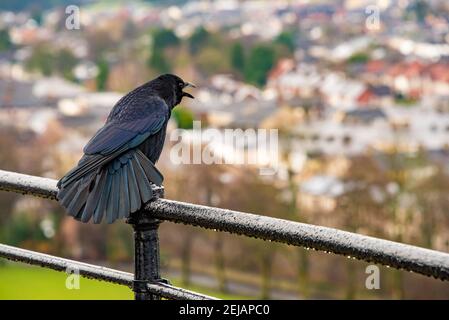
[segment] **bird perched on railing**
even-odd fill
[[[196,87],[174,75],[166,74],[146,83],[130,92],[119,100],[111,111],[104,126],[94,135],[83,149],[84,153],[77,166],[67,173],[57,184],[59,191],[57,196],[59,203],[76,219],[87,223],[92,217],[94,222],[99,224],[104,216],[109,224],[120,218],[125,218],[140,209],[142,205],[153,198],[151,183],[161,185],[164,178],[154,165],[160,156],[164,143],[167,123],[170,117],[172,109],[181,102],[183,97],[193,98],[192,94],[182,91],[187,87]]]

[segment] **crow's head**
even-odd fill
[[[190,94],[182,90],[188,87],[195,87],[195,85],[184,81],[179,77],[175,75],[171,74],[164,74],[152,81],[153,84],[157,89],[158,94],[166,101],[170,108],[172,108],[179,104],[184,96],[191,98],[195,98]]]

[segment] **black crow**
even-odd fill
[[[160,156],[164,143],[167,123],[170,117],[172,109],[179,104],[184,96],[194,98],[191,94],[182,91],[185,87],[193,86],[174,75],[166,74],[146,83],[130,92],[119,100],[111,111],[104,126],[92,137],[83,150],[84,154],[77,166],[67,173],[57,184],[59,191],[57,197],[60,203],[75,219],[86,222],[93,218],[94,223],[100,223],[104,215],[107,222],[111,223],[120,218],[125,218],[140,209],[142,205],[153,198],[151,183],[161,185],[164,178],[154,165]]]

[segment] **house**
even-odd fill
[[[207,123],[213,127],[224,128],[222,127],[233,128],[257,128],[261,127],[263,122],[274,114],[278,109],[277,104],[273,101],[267,101],[261,100],[259,101],[253,100],[251,101],[243,101],[223,106],[219,108],[212,109],[207,112]]]
[[[370,85],[365,88],[365,90],[357,97],[356,101],[359,106],[370,106],[387,107],[393,105],[394,101],[392,90],[388,86],[384,85]]]
[[[283,101],[287,101],[296,97],[309,98],[314,96],[322,81],[322,77],[315,66],[307,64],[300,64],[290,69],[291,65],[286,62],[285,63],[284,67],[279,66],[271,73],[267,86],[269,88],[275,90],[278,100]]]
[[[382,109],[376,108],[357,108],[357,109],[346,111],[343,116],[342,122],[346,124],[369,124],[375,121],[380,120],[386,120],[386,115]]]
[[[368,87],[366,87],[362,93],[357,97],[356,102],[361,106],[365,106],[371,104],[374,98],[374,92]]]
[[[369,60],[363,67],[363,69],[360,75],[360,77],[363,81],[374,85],[378,85],[382,84],[382,78],[385,73],[385,71],[388,66],[387,62],[384,60]]]
[[[357,106],[360,102],[361,99],[364,99],[364,95],[367,89],[367,85],[359,81],[347,78],[339,74],[335,73],[328,73],[324,78],[321,86],[319,90],[322,94],[325,101],[331,106],[337,109],[348,109]]]
[[[362,37],[357,37],[344,42],[338,44],[335,48],[331,49],[330,55],[326,58],[335,62],[340,62],[345,60],[349,58],[355,54],[363,51],[368,48],[372,41],[369,37],[365,36],[360,36]]]
[[[118,101],[122,96],[122,94],[115,92],[84,92],[79,94],[72,98],[66,98],[58,100],[58,109],[60,113],[66,116],[75,116],[83,114],[91,114],[95,115],[100,118],[104,118],[108,115],[112,108]]]
[[[40,107],[44,106],[49,105],[46,100],[42,97],[38,95],[33,91],[34,83],[30,81],[20,81],[12,79],[8,79],[2,78],[0,81],[0,108],[23,108]]]
[[[230,75],[215,75],[210,80],[211,85],[198,89],[196,93],[196,99],[188,102],[188,105],[194,113],[198,114],[201,118],[205,118],[210,125],[216,127],[222,127],[226,126],[250,128],[255,128],[259,126],[261,122],[275,112],[276,104],[274,100],[270,99],[265,99],[262,91],[255,87],[235,80]]]
[[[449,95],[449,62],[438,62],[428,66],[422,80],[423,84],[423,94],[434,95]]]
[[[394,101],[393,97],[393,93],[390,87],[385,85],[374,85],[369,87],[369,89],[372,93],[370,103],[373,105],[381,107],[387,107],[393,105]]]
[[[392,37],[387,41],[387,45],[393,49],[398,51],[405,56],[412,55],[416,56],[422,59],[429,60],[437,60],[444,57],[449,55],[449,44],[443,43],[435,43],[420,41],[422,42],[415,41],[408,38],[396,37]]]
[[[37,97],[46,101],[54,102],[60,99],[67,98],[72,98],[86,91],[83,87],[79,85],[58,77],[50,77],[38,79],[35,83],[32,88],[32,93]]]
[[[386,85],[390,86],[393,90],[407,96],[418,98],[421,96],[423,89],[423,84],[422,77],[426,66],[422,63],[418,61],[408,61],[404,62],[397,63],[388,68],[386,74]]]
[[[277,82],[280,77],[286,73],[289,72],[294,69],[295,65],[295,63],[293,59],[283,58],[284,59],[280,59],[270,72],[267,78],[267,83],[273,82]]]
[[[391,144],[395,143],[400,145],[403,149],[408,150],[415,151],[421,148],[428,149],[441,149],[448,145],[449,137],[449,114],[440,113],[434,110],[427,108],[406,108],[394,107],[385,109],[384,110],[393,129]]]
[[[449,93],[445,95],[427,95],[423,96],[422,100],[422,104],[424,108],[426,108],[430,110],[434,110],[440,113],[444,114],[448,114],[449,112]]]
[[[333,220],[333,216],[329,216],[337,207],[339,198],[347,191],[348,187],[342,180],[336,177],[327,175],[315,175],[299,184],[299,189],[297,199],[297,207],[309,213],[318,213],[322,215],[319,220],[323,219],[328,220],[328,219]]]

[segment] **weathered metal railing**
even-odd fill
[[[142,300],[163,298],[178,299],[213,299],[210,297],[171,286],[159,277],[159,244],[157,231],[161,220],[187,224],[231,233],[320,250],[409,271],[443,280],[449,280],[449,254],[437,251],[329,228],[252,214],[180,202],[159,198],[146,204],[142,210],[126,221],[133,226],[135,238],[135,275],[114,270],[50,256],[21,249],[0,245],[0,255],[7,258],[44,266],[57,270],[64,270],[69,264],[79,268],[82,275],[126,285],[133,287],[136,299]],[[14,173],[0,170],[0,190],[10,191],[47,198],[55,200],[57,191],[55,180]],[[154,189],[159,195],[163,194],[163,189]]]

